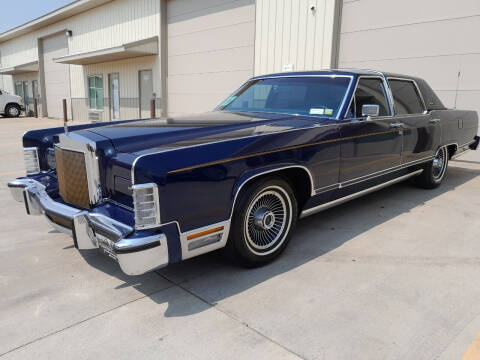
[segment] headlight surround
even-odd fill
[[[145,184],[141,184],[132,186],[135,221],[135,229],[146,229],[156,227],[160,225],[160,211],[158,191],[158,186],[153,183],[149,183]]]
[[[38,148],[36,147],[26,147],[28,148],[24,148],[24,159],[25,167],[27,175],[32,175],[40,173],[40,168],[38,152]]]

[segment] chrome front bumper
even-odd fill
[[[158,234],[146,236],[138,236],[132,227],[104,215],[78,209],[55,201],[50,197],[41,183],[32,179],[24,178],[11,181],[8,185],[15,200],[24,203],[28,215],[45,215],[49,223],[56,229],[73,237],[77,249],[102,249],[105,253],[118,262],[123,272],[129,275],[139,275],[167,265],[169,261],[167,240],[165,234]],[[67,226],[64,224],[71,224],[71,228]]]

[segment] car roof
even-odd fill
[[[414,80],[414,77],[405,75],[390,73],[383,72],[371,69],[350,69],[345,68],[343,69],[329,69],[314,71],[302,71],[286,72],[266,74],[257,76],[252,79],[258,79],[276,77],[289,77],[302,76],[335,75],[358,76],[367,75],[371,76],[392,77],[396,77],[401,78],[410,79]]]
[[[386,78],[400,78],[415,81],[420,90],[426,104],[427,110],[443,110],[447,109],[425,80],[417,77],[392,73],[379,71],[370,69],[348,69],[345,68],[341,69],[330,69],[314,71],[307,71],[287,72],[267,74],[254,77],[252,80],[264,79],[268,78],[314,76],[324,75],[337,76],[343,75],[352,77],[356,79],[360,76],[378,76]]]
[[[257,79],[273,77],[286,77],[305,76],[328,75],[345,75],[349,76],[368,75],[378,75],[383,76],[381,72],[373,70],[365,69],[324,69],[326,70],[306,71],[299,71],[287,72],[275,73],[260,75],[253,78]]]

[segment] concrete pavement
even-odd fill
[[[27,217],[22,206],[12,200],[5,184],[12,178],[24,174],[20,138],[26,129],[62,125],[58,120],[0,119],[0,230],[0,359],[96,358],[227,359],[460,359],[480,329],[480,240],[480,153],[472,152],[451,163],[444,186],[434,190],[422,190],[405,183],[394,186],[300,221],[290,244],[282,257],[272,264],[258,269],[246,270],[233,266],[218,253],[209,254],[139,277],[129,277],[122,274],[118,267],[96,251],[77,252],[70,238],[51,229],[42,217]]]

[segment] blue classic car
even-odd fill
[[[23,136],[24,152],[27,176],[13,180],[8,184],[15,199],[25,204],[27,215],[43,215],[56,228],[71,235],[77,249],[99,249],[117,262],[126,274],[140,274],[220,248],[240,264],[247,266],[259,266],[277,257],[286,246],[298,219],[408,178],[424,188],[436,188],[444,179],[449,159],[479,145],[477,112],[446,109],[427,83],[422,79],[367,70],[332,70],[327,71],[272,74],[252,78],[211,112],[192,116],[86,125],[30,131]]]

